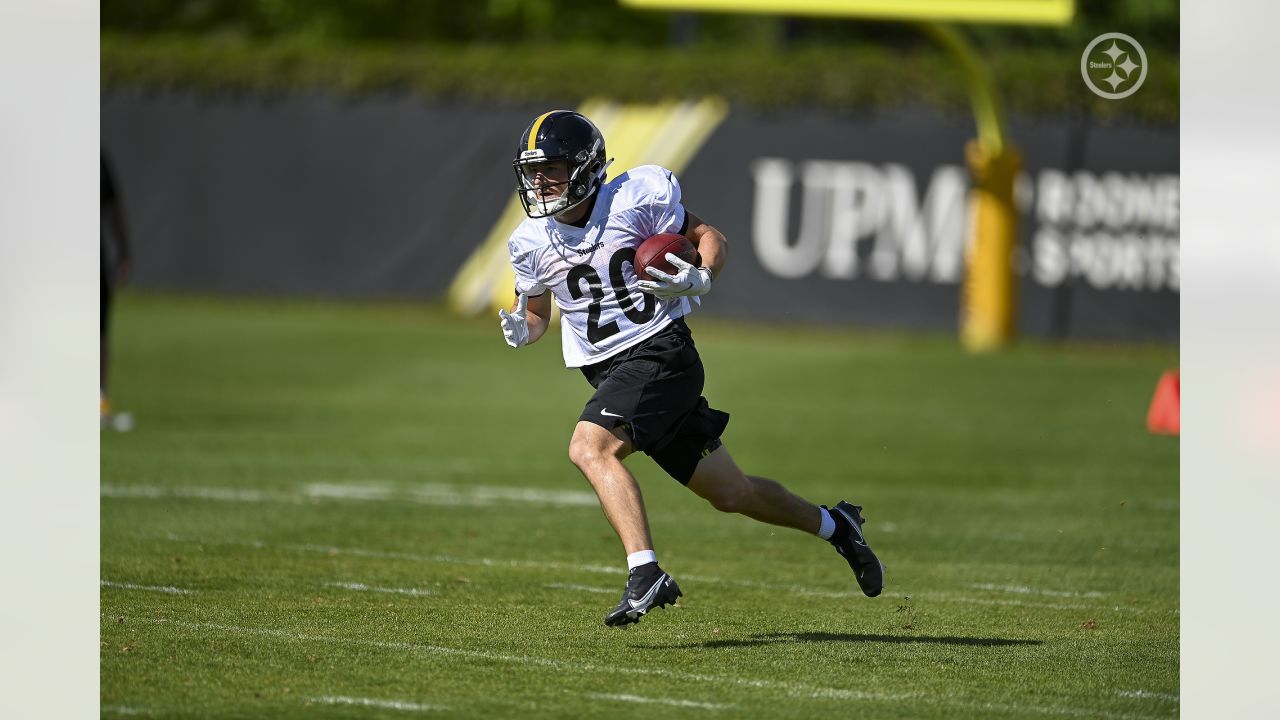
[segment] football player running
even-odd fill
[[[579,368],[595,391],[580,416],[569,443],[568,456],[592,486],[626,553],[629,575],[620,603],[604,617],[606,626],[634,624],[653,607],[665,607],[682,595],[677,583],[658,565],[639,485],[621,461],[636,450],[651,456],[666,473],[723,512],[739,513],[759,521],[811,533],[830,542],[846,560],[864,594],[873,597],[882,593],[884,568],[863,537],[861,507],[841,501],[830,507],[813,505],[771,479],[743,474],[720,440],[730,415],[710,407],[702,394],[705,372],[685,319],[724,271],[728,243],[721,232],[684,208],[679,182],[670,171],[655,165],[638,166],[607,181],[605,140],[594,124],[579,113],[559,110],[538,115],[521,135],[513,165],[518,181],[517,194],[528,216],[508,240],[517,297],[510,311],[498,311],[505,340],[514,349],[539,341],[549,326],[553,298],[561,313],[561,333],[565,366]],[[679,271],[673,275],[650,269],[651,278],[637,278],[633,263],[637,247],[650,236],[670,232],[684,234],[698,250],[698,263],[691,264],[670,253],[665,256]]]

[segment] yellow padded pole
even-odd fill
[[[978,352],[994,350],[1007,345],[1014,337],[1016,330],[1016,279],[1013,266],[1013,255],[1018,233],[1017,215],[1013,200],[1014,183],[1021,166],[1021,155],[1009,147],[994,153],[978,140],[971,140],[966,146],[966,158],[972,180],[969,203],[970,235],[966,252],[966,272],[962,290],[960,327],[961,341],[966,349]]]
[[[996,89],[980,58],[961,32],[950,26],[930,22],[921,24],[922,30],[932,37],[956,59],[963,72],[968,88],[978,136],[966,145],[966,159],[971,178],[969,205],[969,234],[966,247],[966,269],[961,298],[960,337],[964,348],[976,352],[996,350],[1012,341],[1016,333],[1016,278],[1013,266],[1013,253],[1018,239],[1018,218],[1014,198],[1014,183],[1021,166],[1021,156],[1006,138],[1006,129]]]

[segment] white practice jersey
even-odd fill
[[[518,292],[535,297],[550,290],[561,313],[563,356],[567,367],[579,367],[599,362],[659,332],[673,320],[689,313],[700,299],[680,297],[665,301],[636,289],[638,278],[632,265],[636,249],[645,239],[660,233],[681,231],[686,220],[679,183],[670,171],[654,164],[631,169],[602,186],[585,228],[566,225],[551,218],[527,219],[518,226],[508,242]]]

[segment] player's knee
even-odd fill
[[[707,488],[702,495],[717,511],[728,513],[740,513],[747,506],[749,499],[749,489],[742,483],[725,483],[711,488]]]
[[[571,463],[580,468],[590,464],[592,453],[586,443],[576,437],[570,440],[568,448],[568,456]]]
[[[576,467],[583,468],[599,463],[606,453],[605,448],[597,441],[576,432],[570,442],[568,450],[569,459]]]
[[[741,506],[736,495],[729,493],[717,493],[706,498],[711,505],[718,511],[726,513],[735,513],[739,512]]]
[[[609,459],[623,460],[631,451],[632,447],[622,430],[616,429],[611,432],[585,422],[580,424],[571,437],[568,452],[570,461],[581,469]]]

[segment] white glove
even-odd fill
[[[669,252],[664,258],[679,270],[674,276],[656,268],[649,268],[645,271],[656,280],[640,280],[636,285],[642,290],[664,300],[680,296],[701,296],[709,291],[712,280],[711,272],[706,268],[698,268]]]
[[[498,310],[502,329],[506,342],[510,347],[515,348],[528,344],[529,338],[529,331],[526,310],[529,297],[521,292],[515,313],[510,313],[503,309]]]

